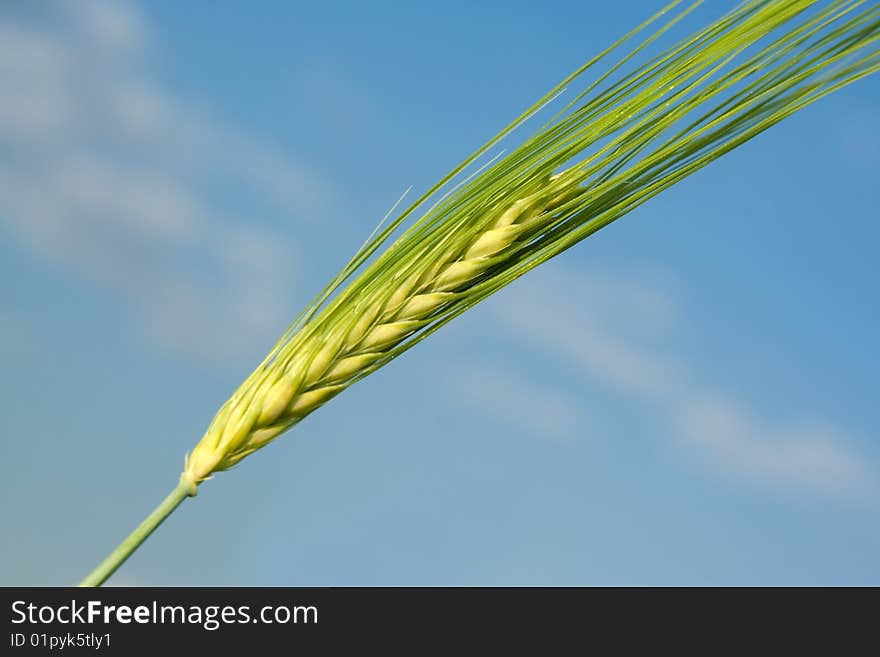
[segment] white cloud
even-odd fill
[[[832,425],[798,419],[769,420],[761,417],[759,413],[718,392],[709,391],[693,381],[694,376],[685,356],[674,357],[649,345],[647,336],[637,337],[644,325],[666,332],[670,340],[685,322],[672,302],[672,297],[648,277],[583,275],[557,269],[523,279],[492,305],[501,325],[523,340],[523,349],[539,349],[623,395],[639,400],[655,410],[686,452],[715,471],[765,485],[816,492],[849,498],[866,496],[876,488],[875,470],[854,451],[844,429]],[[565,290],[577,289],[576,300]]]
[[[62,0],[59,7],[74,20],[82,25],[86,32],[98,42],[115,51],[139,48],[146,36],[141,20],[130,5],[116,0],[95,0],[84,2],[77,0]]]
[[[290,297],[296,246],[267,226],[226,213],[213,189],[240,188],[272,204],[279,214],[295,219],[329,215],[327,184],[273,149],[219,123],[159,85],[149,71],[151,41],[148,28],[134,6],[126,2],[52,1],[37,13],[24,5],[4,5],[0,10],[0,164],[0,226],[43,257],[92,282],[114,291],[123,303],[130,303],[145,333],[189,353],[216,355],[216,349],[238,349],[272,337],[291,310],[277,300]]]
[[[503,425],[518,430],[525,430],[537,436],[568,442],[576,439],[584,426],[584,415],[576,399],[560,390],[551,390],[523,379],[512,371],[495,370],[487,365],[459,364],[446,371],[445,382],[451,394],[459,403],[476,410]]]
[[[775,424],[756,418],[750,409],[742,407],[727,399],[695,395],[687,403],[672,410],[672,417],[680,439],[685,445],[700,450],[714,469],[729,472],[755,481],[782,487],[808,488],[849,496],[864,496],[874,488],[875,478],[865,461],[852,451],[842,429],[813,421]]]

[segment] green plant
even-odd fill
[[[837,0],[811,12],[816,0],[751,0],[664,52],[636,65],[657,39],[697,6],[687,6],[600,75],[544,125],[506,155],[444,193],[443,189],[480,157],[612,52],[678,6],[677,1],[581,67],[375,234],[293,323],[269,354],[222,407],[189,457],[179,484],[157,510],[81,584],[100,585],[179,503],[215,472],[228,469],[275,438],[350,385],[403,353],[458,315],[528,271],[609,224],[652,197],[815,100],[880,68],[880,8],[858,9],[860,2]],[[373,257],[403,223],[423,208],[425,213],[378,255]]]

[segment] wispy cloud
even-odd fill
[[[584,275],[556,269],[520,282],[492,306],[502,327],[524,341],[523,349],[536,349],[573,367],[617,393],[646,403],[657,412],[686,453],[713,470],[752,482],[782,488],[812,491],[842,497],[863,497],[877,488],[874,468],[852,449],[851,441],[841,427],[795,418],[764,418],[760,411],[698,384],[686,355],[674,357],[650,344],[649,336],[639,336],[641,326],[664,327],[663,333],[672,341],[676,333],[685,330],[684,314],[673,304],[674,295],[656,284],[644,283],[632,276]],[[576,304],[565,290],[578,289]]]
[[[536,436],[567,442],[575,440],[583,433],[585,418],[577,399],[559,390],[552,390],[527,380],[511,370],[494,369],[489,365],[460,364],[448,369],[445,376],[445,382],[453,398],[463,405],[479,412],[509,430],[523,430]]]
[[[5,100],[0,105],[0,226],[44,258],[117,293],[122,302],[131,303],[139,324],[152,337],[187,352],[206,355],[241,348],[276,331],[288,309],[277,300],[290,295],[296,246],[266,225],[228,213],[217,190],[245,190],[289,218],[327,215],[328,185],[277,151],[215,121],[159,84],[150,72],[152,40],[149,29],[133,5],[119,1],[50,1],[38,12],[26,3],[4,4],[0,11],[0,86]]]

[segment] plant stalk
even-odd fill
[[[172,491],[128,537],[114,550],[91,572],[77,585],[81,587],[97,587],[106,581],[134,552],[167,517],[177,508],[186,497],[194,495],[194,487],[192,483],[182,478],[178,484]]]

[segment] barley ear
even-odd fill
[[[185,462],[180,482],[169,497],[82,583],[97,586],[204,480],[241,462],[359,380],[387,364],[490,295],[631,212],[660,193],[803,108],[842,87],[880,70],[880,9],[852,0],[746,0],[724,16],[654,56],[648,47],[700,3],[675,11],[677,0],[569,76],[400,213],[395,207],[364,245],[294,321],[264,360],[224,403]],[[467,178],[462,172],[564,92],[583,82],[588,72],[593,79],[565,105],[554,101],[555,115]],[[661,19],[667,22],[601,74],[593,75],[596,65]]]

